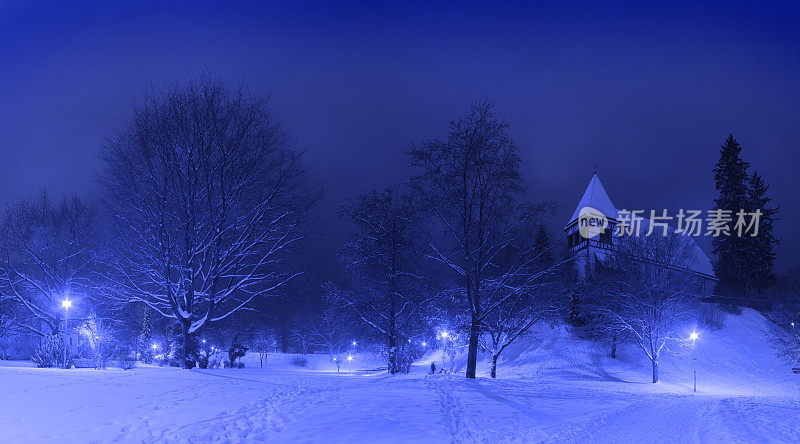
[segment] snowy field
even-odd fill
[[[589,345],[553,329],[547,340],[533,341],[513,352],[500,368],[500,379],[479,378],[471,382],[462,376],[424,375],[428,360],[422,360],[412,374],[394,377],[381,373],[308,369],[293,367],[281,356],[272,356],[264,369],[257,368],[257,357],[249,356],[248,369],[186,370],[143,366],[132,371],[36,369],[10,362],[0,363],[0,386],[5,402],[0,405],[0,434],[5,442],[326,442],[426,442],[800,442],[800,378],[776,359],[766,343],[761,316],[749,310],[744,316],[731,317],[725,330],[705,333],[698,349],[698,394],[691,392],[691,371],[685,355],[676,350],[663,362],[663,383],[649,384],[649,369],[627,348],[617,361],[604,358]]]

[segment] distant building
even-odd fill
[[[585,279],[586,271],[596,269],[598,259],[602,260],[618,246],[616,230],[620,222],[618,210],[611,201],[596,172],[595,172],[569,221],[564,228],[567,236],[568,251],[577,256],[575,262],[579,279]],[[692,238],[688,237],[694,254],[685,271],[697,277],[703,297],[708,297],[712,295],[717,282],[711,262],[708,257]],[[601,213],[607,221],[607,226],[596,237],[588,238],[581,235],[579,224],[582,212],[587,208],[592,208]]]

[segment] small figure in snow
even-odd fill
[[[436,372],[436,368],[435,361],[432,361],[431,364],[431,374],[435,374]]]

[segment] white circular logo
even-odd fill
[[[578,227],[580,235],[584,238],[588,239],[593,238],[603,233],[608,226],[608,220],[604,214],[598,210],[591,207],[583,207],[579,213],[578,222]]]

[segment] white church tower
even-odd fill
[[[576,256],[575,264],[578,278],[582,280],[586,277],[587,273],[595,269],[597,260],[602,260],[619,244],[615,232],[619,223],[619,212],[612,202],[604,187],[595,171],[582,197],[565,227],[567,239],[568,250]],[[685,271],[695,276],[698,280],[701,296],[708,297],[712,295],[717,281],[711,262],[708,257],[692,238],[692,258]],[[643,220],[642,227],[646,226],[648,220]]]
[[[594,268],[595,260],[604,258],[613,248],[615,244],[614,231],[618,223],[618,211],[612,202],[599,178],[596,170],[582,197],[564,229],[567,235],[567,242],[569,251],[577,256],[576,263],[579,278],[584,278],[586,270]]]

